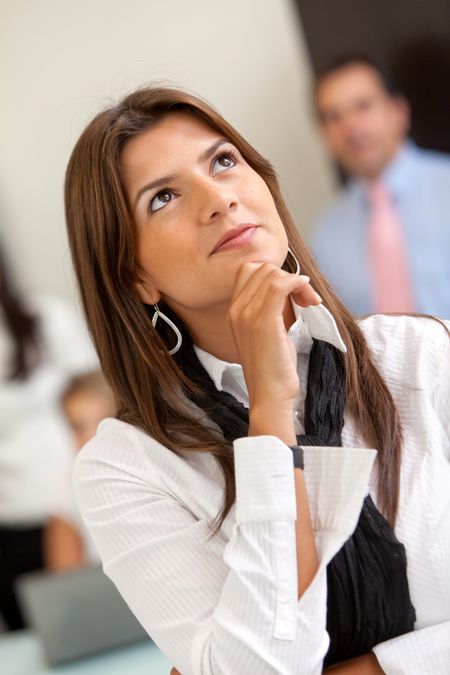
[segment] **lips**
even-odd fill
[[[248,224],[243,224],[235,228],[228,230],[218,241],[212,251],[211,255],[219,251],[225,244],[230,243],[235,239],[238,244],[238,238],[242,235],[247,231],[251,230],[255,230],[258,226],[251,223],[246,223]]]

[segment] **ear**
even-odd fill
[[[152,305],[158,303],[161,297],[160,293],[154,286],[150,279],[144,280],[140,274],[134,283],[134,287],[136,292],[140,299],[144,304],[148,304]]]
[[[409,103],[406,98],[398,94],[395,98],[395,104],[397,112],[398,120],[401,131],[405,134],[409,133],[410,127],[410,107]]]

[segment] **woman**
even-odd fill
[[[15,589],[15,581],[19,575],[42,568],[45,564],[43,557],[43,534],[46,521],[51,512],[53,496],[60,470],[68,469],[71,458],[70,440],[59,408],[59,397],[67,379],[96,363],[96,358],[82,322],[72,309],[58,299],[36,294],[25,296],[18,291],[6,265],[5,257],[0,250],[0,615],[9,631],[22,629],[26,624]]]
[[[195,97],[174,89],[151,88],[137,91],[99,115],[87,127],[75,147],[67,170],[65,198],[69,238],[87,319],[106,376],[121,406],[118,419],[103,421],[96,436],[78,455],[75,472],[77,500],[106,570],[146,630],[182,674],[320,673],[324,667],[338,673],[420,673],[426,667],[439,674],[449,661],[450,593],[447,574],[450,557],[449,334],[440,322],[424,318],[378,316],[356,323],[328,286],[300,238],[283,201],[273,169],[212,107]]]

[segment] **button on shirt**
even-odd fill
[[[139,429],[117,420],[102,421],[97,436],[79,452],[74,473],[76,496],[84,520],[99,551],[104,568],[151,637],[183,675],[240,675],[254,674],[319,675],[330,640],[326,630],[326,565],[355,529],[363,500],[369,490],[376,504],[376,450],[364,448],[352,419],[345,415],[342,448],[305,447],[305,478],[320,564],[312,582],[298,601],[295,526],[296,506],[292,451],[279,439],[271,436],[245,437],[234,441],[236,500],[217,536],[210,538],[208,525],[221,509],[224,479],[211,453],[191,452],[179,457]],[[450,339],[441,325],[423,318],[379,316],[360,321],[361,327],[396,402],[404,429],[399,508],[395,532],[407,550],[410,593],[417,615],[415,631],[375,646],[374,650],[384,671],[392,675],[448,674],[450,659]],[[289,332],[297,347],[301,390],[305,392],[309,352],[313,336],[343,347],[333,319],[324,307],[297,310],[297,319]],[[248,403],[241,366],[225,363],[197,348],[197,354],[217,386],[234,394],[244,404]],[[296,423],[300,434],[302,411]],[[192,405],[193,414],[204,414]],[[297,405],[303,408],[303,395]]]
[[[379,179],[392,196],[395,208],[404,230],[406,251],[417,312],[433,314],[445,319],[450,319],[450,271],[449,262],[450,240],[450,157],[443,154],[418,149],[412,142],[406,142]],[[370,217],[366,186],[363,181],[354,179],[344,188],[330,207],[318,220],[312,240],[312,248],[322,272],[326,275],[343,301],[353,313],[363,315],[373,312],[372,295],[368,249],[368,232]]]

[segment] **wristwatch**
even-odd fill
[[[293,455],[293,462],[294,468],[299,468],[303,470],[304,468],[304,455],[303,448],[297,445],[293,445],[289,446],[292,451]]]

